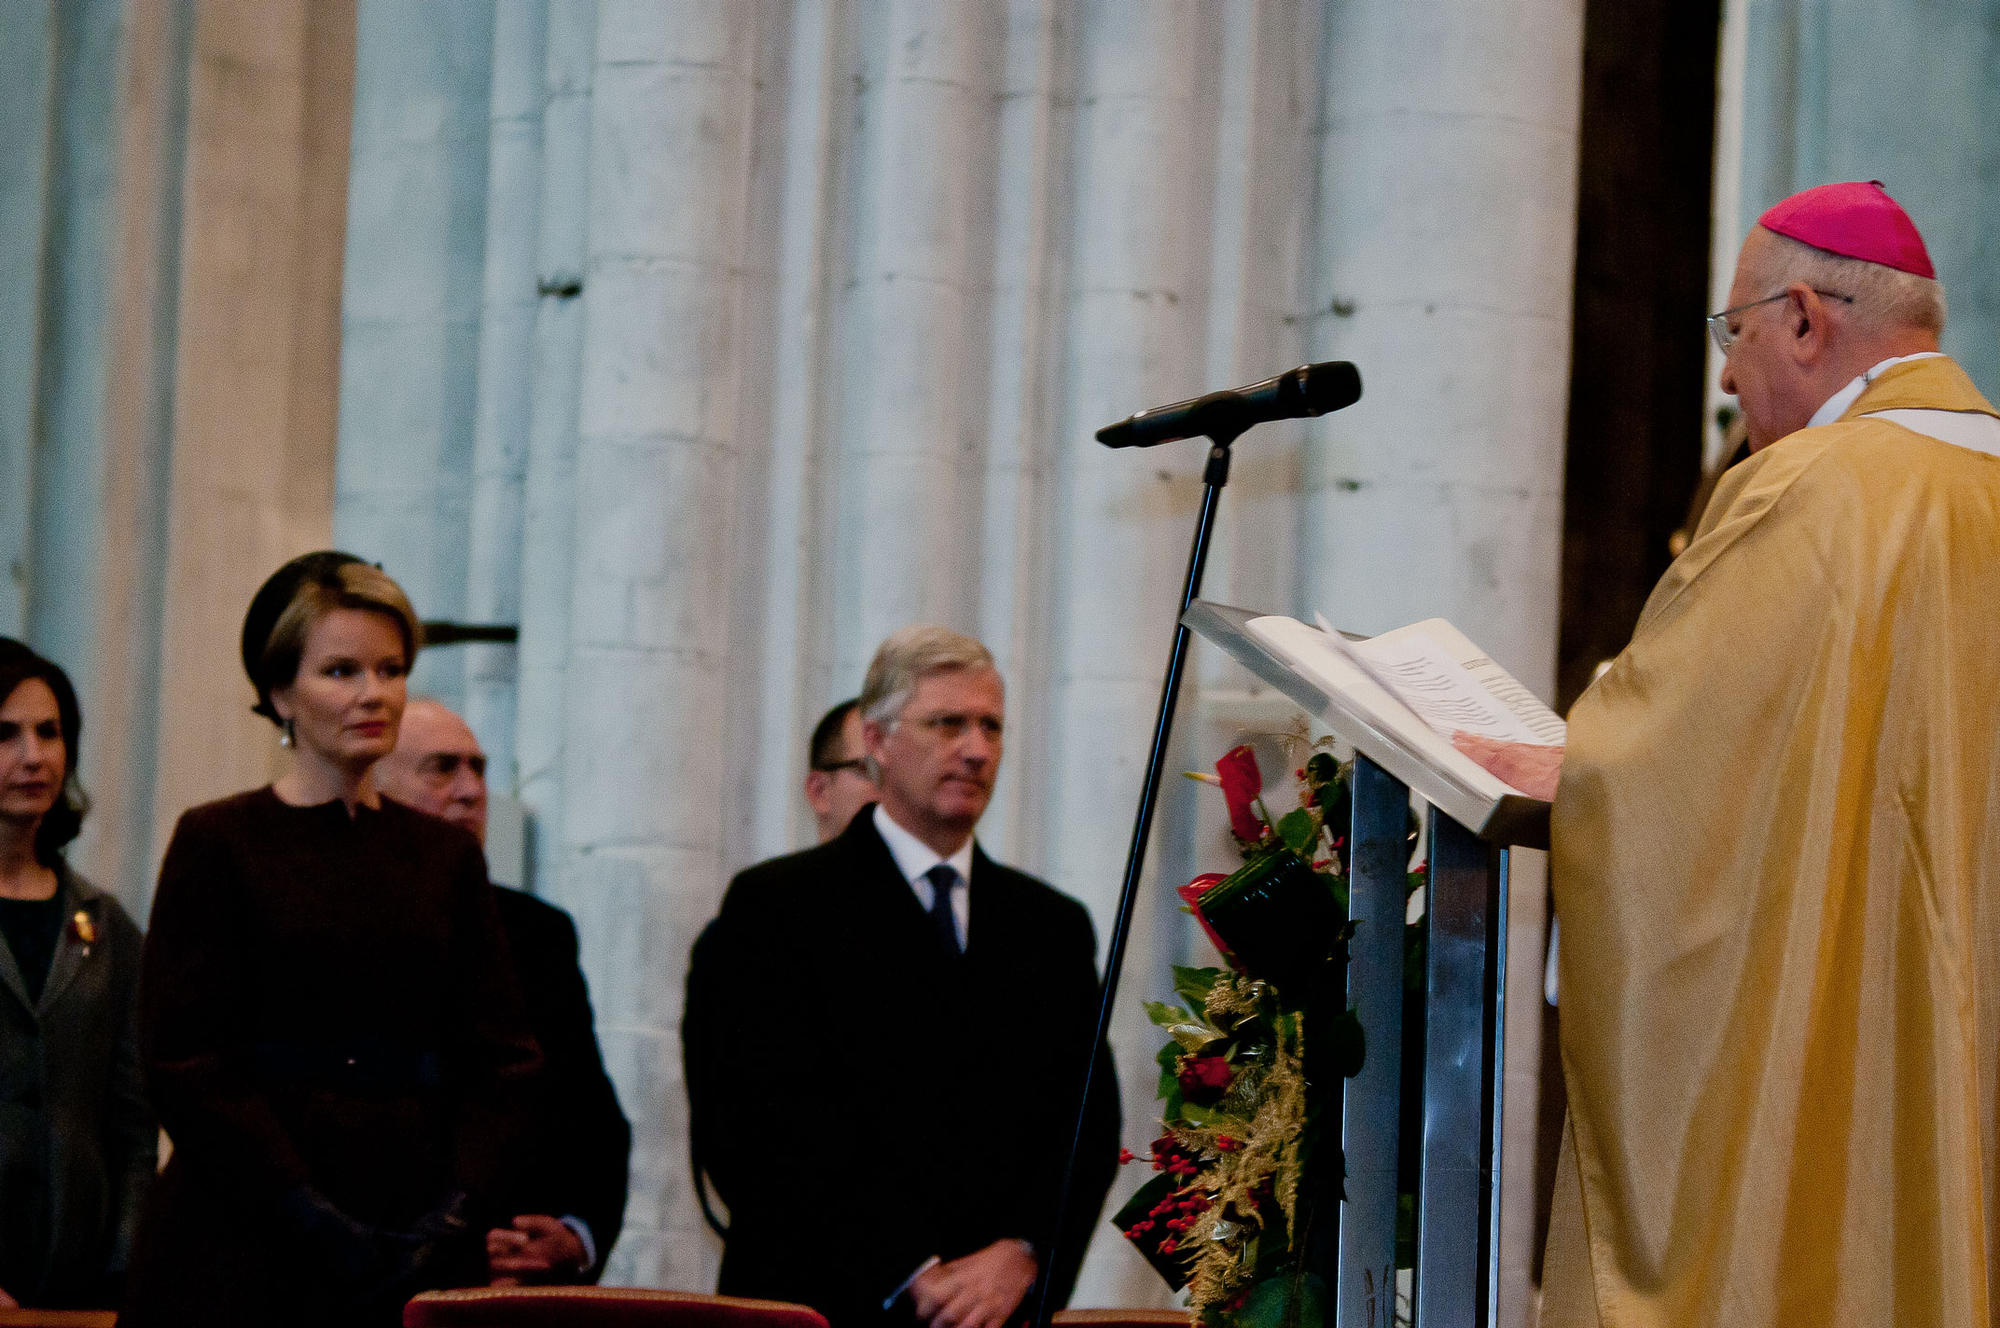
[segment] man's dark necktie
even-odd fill
[[[957,870],[947,863],[940,863],[925,874],[933,886],[933,901],[928,914],[941,941],[952,954],[961,953],[953,904],[953,889],[959,880]]]

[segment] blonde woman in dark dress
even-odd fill
[[[484,1231],[510,1217],[511,1165],[526,1128],[537,1058],[506,959],[480,849],[469,833],[380,797],[371,770],[394,746],[419,630],[407,598],[387,575],[349,555],[323,551],[287,563],[253,599],[243,634],[243,660],[258,694],[257,710],[279,726],[293,763],[273,785],[195,808],[182,815],[161,868],[141,986],[141,1046],[160,1119],[175,1147],[138,1239],[125,1325],[397,1324],[401,1302],[419,1290],[485,1283]]]
[[[85,803],[75,772],[81,717],[74,690],[63,670],[18,641],[0,637],[0,1308],[108,1308],[116,1305],[140,1208],[157,1164],[157,1131],[146,1106],[137,1057],[135,1015],[141,936],[125,909],[69,868],[62,850],[80,830]]]

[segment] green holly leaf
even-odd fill
[[[1157,1026],[1171,1030],[1174,1026],[1188,1024],[1194,1022],[1194,1016],[1186,1009],[1156,1001],[1146,1001],[1144,1007],[1150,1020]]]
[[[1198,968],[1175,965],[1172,970],[1174,992],[1188,1002],[1189,1008],[1195,1010],[1204,1010],[1210,992],[1225,975],[1224,970],[1217,968]]]
[[[1201,1106],[1197,1104],[1184,1102],[1181,1108],[1181,1119],[1192,1125],[1202,1127],[1215,1127],[1217,1122],[1229,1119],[1220,1110]]]
[[[1278,821],[1276,828],[1278,835],[1285,845],[1300,857],[1310,862],[1314,857],[1320,830],[1318,819],[1308,810],[1301,808],[1288,813]]]

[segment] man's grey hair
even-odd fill
[[[1941,336],[1948,315],[1942,283],[1878,263],[1842,256],[1771,231],[1773,241],[1759,267],[1759,289],[1772,294],[1796,282],[1827,292],[1853,296],[1849,317],[1865,332],[1876,334],[1913,328]]]
[[[989,651],[979,640],[941,626],[920,624],[898,630],[883,641],[870,664],[857,702],[864,720],[889,727],[899,718],[919,680],[932,674],[952,670],[998,669]]]

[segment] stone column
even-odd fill
[[[358,57],[343,304],[336,539],[342,547],[382,564],[403,585],[423,618],[461,619],[465,609],[486,244],[491,67],[497,10],[484,0],[444,0],[414,6],[395,0],[362,0],[358,18]],[[421,657],[414,685],[456,707],[463,703],[464,653],[450,648]]]
[[[114,283],[125,274],[117,269],[121,119],[126,108],[118,94],[118,79],[127,66],[126,16],[118,0],[91,0],[50,10],[43,32],[49,97],[38,143],[47,187],[38,228],[45,248],[28,260],[40,269],[36,321],[20,329],[34,347],[22,476],[26,481],[14,509],[31,513],[24,557],[14,575],[25,595],[25,633],[42,651],[82,674],[77,684],[89,692],[97,647],[94,596],[76,589],[95,586],[103,553],[101,520],[109,467],[101,429],[112,368],[107,357]]]
[[[0,632],[18,637],[26,631],[33,516],[34,457],[45,277],[44,259],[49,253],[52,95],[58,72],[54,60],[54,4],[44,1],[0,6],[0,492],[12,500],[0,503],[0,603]]]
[[[167,545],[160,637],[158,790],[153,807],[157,846],[185,806],[269,779],[277,749],[271,727],[248,713],[251,696],[238,659],[239,626],[253,590],[282,560],[327,542],[330,525],[339,369],[340,258],[346,213],[347,141],[354,61],[354,9],[342,0],[203,0],[197,9],[193,39],[172,422],[172,489],[164,517]]]
[[[1054,671],[1051,655],[1055,458],[1064,450],[1057,429],[1064,303],[1065,235],[1073,186],[1067,148],[1074,121],[1076,20],[1070,6],[1037,0],[1008,6],[1006,24],[985,59],[998,70],[992,153],[990,293],[984,310],[985,382],[978,583],[971,588],[978,634],[999,660],[1016,716],[1033,715]],[[1038,772],[1056,741],[1043,725],[1016,721],[1008,727],[1005,771],[979,829],[983,843],[1010,862],[1038,841],[1043,807]]]
[[[118,811],[86,820],[86,834],[73,853],[102,883],[134,902],[148,897],[161,827],[147,811],[179,800],[184,791],[160,785],[162,657],[159,636],[165,622],[169,495],[173,471],[176,364],[182,296],[183,211],[189,129],[191,55],[197,15],[190,7],[132,6],[125,29],[120,127],[113,141],[116,189],[106,275],[105,380],[98,438],[102,449],[101,504],[91,531],[100,548],[93,595],[78,595],[79,580],[56,592],[93,607],[93,649],[76,679],[89,699],[80,769],[98,806]]]
[[[966,630],[978,625],[971,599],[979,560],[978,494],[984,438],[986,350],[982,317],[991,242],[994,30],[987,6],[942,11],[937,5],[901,0],[883,5],[861,26],[856,114],[869,131],[854,145],[855,251],[837,308],[844,330],[838,376],[843,454],[838,483],[847,514],[835,560],[846,571],[834,603],[845,637],[839,652],[843,676],[858,676],[881,638],[910,622],[937,621]]]
[[[569,0],[548,11],[543,75],[542,164],[536,263],[538,297],[533,326],[532,386],[522,498],[515,752],[518,795],[531,811],[531,875],[538,889],[551,888],[560,868],[564,678],[568,655],[575,454],[579,411],[590,156],[590,110],[596,24],[596,6],[588,0]]]
[[[712,1264],[689,1185],[678,1025],[683,990],[675,975],[723,885],[722,737],[731,668],[728,630],[740,357],[738,340],[757,8],[727,2],[672,7],[623,0],[600,7],[592,96],[589,224],[567,674],[559,900],[589,919],[583,940],[606,1060],[635,1121],[631,1204],[613,1272],[621,1281],[701,1286]]]
[[[506,0],[494,8],[485,217],[485,267],[480,318],[464,614],[474,623],[520,623],[523,488],[532,408],[534,327],[538,300],[537,263],[542,157],[546,8],[544,0]],[[504,645],[464,646],[465,717],[488,751],[495,789],[515,789],[516,647]]]
[[[1329,28],[1319,241],[1311,342],[1316,357],[1352,358],[1362,369],[1367,392],[1361,404],[1334,417],[1307,461],[1305,589],[1308,600],[1350,630],[1386,631],[1419,612],[1446,615],[1531,687],[1546,696],[1552,684],[1572,267],[1581,19],[1580,0],[1542,0],[1501,13],[1447,0],[1408,4],[1374,1],[1344,7]]]
[[[1070,138],[1068,246],[1063,269],[1059,382],[1041,529],[1047,532],[1045,606],[1023,610],[1045,614],[1049,660],[1041,693],[1010,696],[1010,729],[1036,736],[1040,760],[1016,767],[1009,778],[1030,781],[1023,860],[1091,907],[1102,942],[1112,924],[1198,497],[1203,451],[1199,444],[1144,453],[1106,451],[1092,438],[1095,429],[1142,407],[1197,394],[1209,386],[1203,346],[1208,310],[1208,236],[1217,129],[1213,57],[1222,32],[1214,10],[1193,3],[1081,8],[1072,39],[1076,109]],[[1158,1115],[1148,1086],[1159,1041],[1143,1014],[1142,1000],[1161,994],[1169,955],[1153,942],[1178,924],[1156,841],[1142,890],[1111,1038],[1123,1089],[1127,1141],[1149,1139]],[[1104,1228],[1080,1281],[1077,1304],[1162,1304],[1165,1288],[1116,1234]],[[1160,824],[1175,826],[1181,781],[1176,776]],[[1127,1170],[1109,1202],[1114,1207],[1137,1179]]]
[[[767,59],[777,55],[786,94],[772,103],[757,131],[763,163],[755,189],[765,216],[754,221],[747,325],[754,330],[751,363],[765,390],[747,394],[741,487],[738,583],[761,591],[738,595],[732,634],[757,661],[739,681],[728,741],[735,754],[727,836],[736,847],[807,843],[812,826],[798,788],[808,735],[827,705],[857,688],[854,672],[836,667],[834,605],[847,576],[831,552],[838,523],[839,454],[828,368],[835,362],[838,211],[832,190],[851,130],[848,40],[836,0],[812,0],[791,7],[788,24],[767,43]]]

